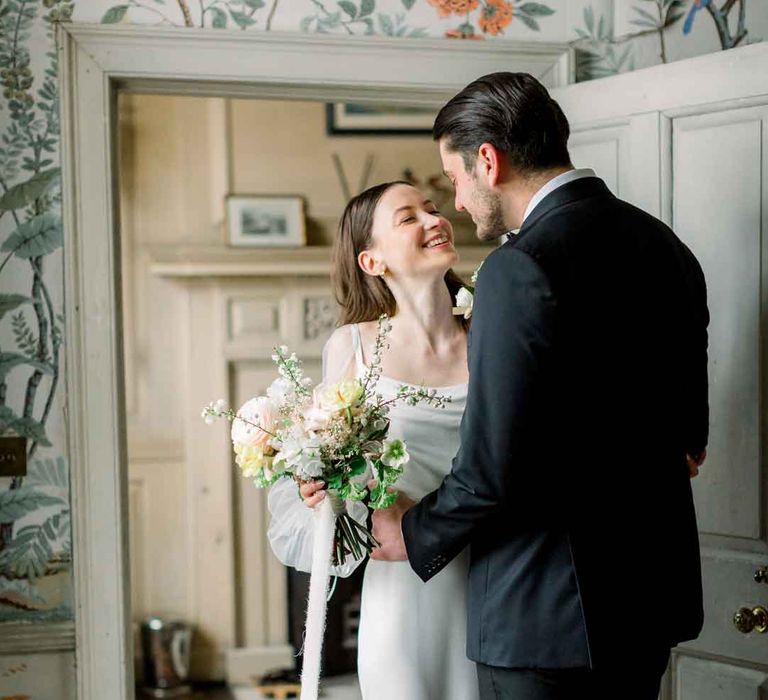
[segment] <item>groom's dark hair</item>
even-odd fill
[[[433,137],[436,142],[444,138],[447,149],[461,154],[468,172],[473,168],[480,145],[489,143],[506,154],[513,167],[524,172],[533,172],[570,164],[567,143],[570,132],[568,122],[560,107],[538,80],[527,73],[499,72],[481,77],[468,85],[449,101],[440,111],[434,123]]]

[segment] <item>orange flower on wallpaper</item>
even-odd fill
[[[499,34],[506,27],[511,23],[513,16],[513,8],[510,2],[503,0],[486,0],[478,18],[478,24],[482,32],[493,35]]]
[[[461,15],[466,14],[476,9],[479,4],[479,0],[428,0],[429,3],[437,9],[439,17],[444,18],[452,14],[457,14]]]

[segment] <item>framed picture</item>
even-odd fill
[[[327,134],[331,135],[344,136],[383,135],[427,135],[431,133],[436,114],[436,110],[402,106],[349,103],[328,103],[326,107]]]
[[[300,196],[244,195],[231,195],[227,197],[226,207],[228,242],[230,246],[255,247],[297,247],[306,245],[306,233],[304,209],[304,199]]]

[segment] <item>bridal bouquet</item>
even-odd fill
[[[401,474],[409,459],[405,443],[397,439],[389,439],[389,410],[392,405],[402,401],[410,404],[425,403],[438,407],[450,400],[431,390],[402,385],[394,398],[386,399],[374,391],[381,372],[381,354],[387,348],[386,337],[391,327],[386,316],[381,316],[372,361],[363,379],[348,379],[332,384],[314,386],[310,378],[304,376],[300,360],[284,346],[276,348],[272,357],[277,366],[279,376],[268,389],[266,395],[250,399],[235,413],[221,400],[204,407],[202,416],[208,423],[222,417],[232,421],[231,436],[237,463],[244,477],[251,478],[258,488],[269,487],[281,478],[291,478],[299,482],[322,480],[326,485],[335,516],[333,565],[342,565],[349,554],[359,559],[378,545],[370,531],[347,513],[345,501],[367,499],[369,507],[376,509],[390,507],[397,496],[389,490]],[[376,486],[370,491],[366,482],[375,478]]]

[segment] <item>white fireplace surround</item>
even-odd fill
[[[132,700],[133,684],[128,551],[128,496],[121,310],[116,151],[116,95],[119,90],[162,93],[332,101],[349,100],[437,107],[469,81],[485,73],[501,70],[528,71],[553,88],[571,82],[573,62],[568,45],[507,42],[457,42],[344,37],[68,24],[58,26],[57,43],[60,59],[66,314],[68,433],[72,470],[73,528],[77,664],[77,696],[82,700]],[[218,480],[203,474],[191,501],[198,513],[224,505],[233,484],[221,441],[199,430],[200,438],[190,451],[216,465]],[[193,581],[201,566],[221,564],[222,586],[231,582],[230,552],[209,539],[200,543],[195,571],[182,572]],[[194,601],[198,615],[205,620],[230,620],[235,613],[229,593],[220,599],[200,595]],[[190,291],[201,287],[192,272],[201,261],[189,259],[174,262],[179,277],[186,277]],[[211,370],[212,380],[224,386],[223,361]],[[232,537],[225,521],[212,537]],[[210,400],[209,386],[199,400]],[[219,350],[211,343],[208,354]]]

